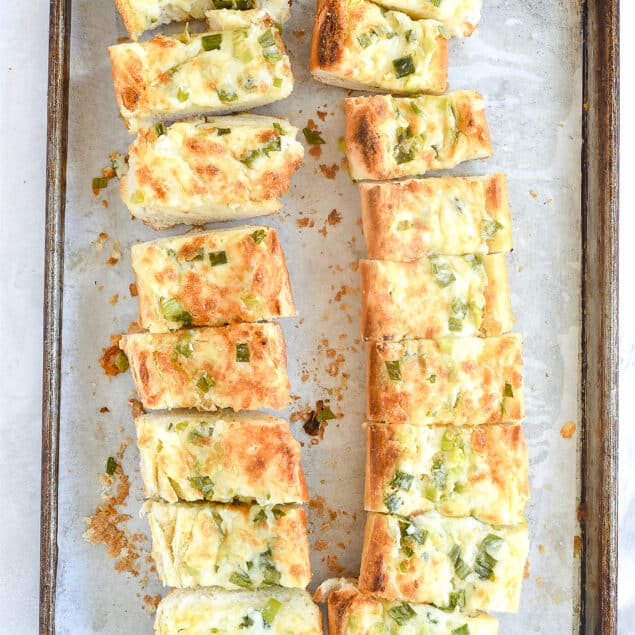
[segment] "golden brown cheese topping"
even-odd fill
[[[248,226],[191,234],[134,245],[131,250],[131,261],[136,277],[139,306],[139,324],[154,333],[177,329],[183,326],[218,326],[229,323],[254,322],[296,315],[284,255],[275,229],[263,226]]]
[[[391,601],[404,600],[409,602],[428,603],[450,610],[458,608],[467,611],[484,610],[517,612],[528,551],[528,531],[525,523],[509,527],[494,527],[471,518],[445,518],[433,512],[409,518],[379,514],[370,512],[367,518],[359,582],[360,591],[373,594]]]
[[[441,93],[447,88],[447,43],[442,26],[437,21],[415,20],[398,11],[386,11],[374,3],[363,0],[318,0],[312,40],[310,69],[315,79],[331,84],[356,89],[377,89],[402,94],[410,94],[422,92]]]
[[[310,580],[311,572],[305,510],[294,506],[271,507],[186,503],[169,503],[150,501],[144,506],[152,532],[152,554],[160,578],[164,585],[180,588],[198,586],[219,586],[230,589],[256,589],[276,586],[304,588]]]
[[[401,635],[498,635],[498,623],[495,618],[483,613],[477,612],[464,613],[439,609],[431,605],[418,604],[401,601],[388,601],[361,593],[352,582],[342,579],[334,579],[323,582],[315,595],[321,600],[326,595],[328,610],[329,635],[374,635],[386,633],[395,633]]]
[[[471,254],[466,256],[434,256],[411,262],[394,262],[362,259],[359,264],[362,294],[362,336],[367,339],[381,339],[397,341],[406,338],[435,338],[447,336],[467,336],[471,335],[496,336],[511,330],[513,321],[504,254],[480,256]]]
[[[273,102],[287,97],[293,89],[293,78],[289,61],[282,39],[272,19],[262,11],[220,11],[212,13],[213,20],[209,32],[193,35],[187,33],[177,36],[159,35],[146,42],[118,44],[109,48],[116,98],[122,115],[132,133],[143,127],[149,127],[162,118],[174,119],[203,114],[220,114],[244,110]]]
[[[203,20],[210,11],[219,10],[226,10],[245,11],[259,9],[269,14],[275,22],[282,24],[290,18],[290,6],[287,0],[114,0],[120,13],[131,39],[136,40],[145,31],[175,21],[180,22],[192,19]]]
[[[370,258],[407,262],[434,255],[460,256],[459,255],[507,252],[512,249],[511,219],[508,201],[506,176],[501,173],[483,177],[442,177],[378,183],[360,183],[360,190],[364,236]]]
[[[168,127],[158,123],[154,128],[141,130],[129,149],[129,171],[120,181],[121,196],[131,213],[156,229],[162,229],[179,223],[202,224],[213,221],[230,220],[277,212],[281,207],[280,197],[288,191],[291,175],[302,165],[303,147],[295,138],[297,130],[285,119],[246,114],[226,117],[210,117],[175,123]]]
[[[171,592],[161,600],[157,610],[154,628],[155,635],[209,635],[215,633],[222,635],[240,634],[259,635],[323,635],[321,612],[305,590],[272,587],[258,591],[232,591],[216,588],[177,590]]]
[[[288,404],[290,388],[286,370],[286,348],[279,324],[241,324],[215,328],[184,329],[176,332],[159,334],[141,333],[122,336],[119,344],[127,355],[137,391],[145,408],[154,409],[193,408],[212,411],[223,408],[254,410],[260,408],[282,409]]]
[[[425,425],[440,423],[460,426],[519,421],[524,415],[522,364],[522,337],[518,334],[509,334],[501,337],[489,338],[443,338],[439,340],[409,340],[397,343],[373,342],[368,344],[367,369],[367,415],[370,420]]]
[[[307,502],[307,488],[301,464],[301,451],[299,443],[294,439],[286,421],[257,412],[193,413],[189,411],[173,411],[168,414],[162,413],[140,415],[135,420],[141,463],[141,472],[147,498],[161,498],[169,502],[207,500],[227,503],[237,500],[265,505]]]
[[[527,449],[522,428],[519,424],[456,428],[449,426],[421,426],[368,423],[366,427],[367,446],[365,508],[372,511],[410,516],[434,510],[445,516],[459,517],[470,516],[494,525],[512,525],[523,521],[525,508],[529,494]]]
[[[395,98],[391,96],[353,97],[344,101],[346,116],[345,140],[347,156],[352,178],[356,180],[368,179],[383,180],[424,174],[428,171],[453,168],[463,161],[486,158],[492,155],[492,147],[485,114],[485,108],[482,96],[474,91],[455,91],[443,96],[424,95],[414,98]]]

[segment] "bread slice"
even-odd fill
[[[408,519],[401,517],[370,512],[367,517],[359,581],[359,590],[391,601],[402,600],[407,602],[430,603],[442,608],[459,609],[467,611],[486,610],[505,612],[517,612],[528,551],[528,531],[525,523],[510,527],[504,526],[494,527],[471,518],[445,518],[435,513],[423,514]]]
[[[522,522],[529,494],[527,449],[523,430],[520,424],[480,426],[474,428],[443,426],[416,426],[405,424],[367,423],[366,428],[367,450],[365,490],[365,510],[409,516],[435,510],[445,516],[457,517],[470,516],[494,525],[510,525]]]
[[[322,618],[318,607],[312,602],[309,594],[305,590],[271,587],[256,591],[230,591],[219,588],[193,589],[172,591],[161,600],[157,609],[154,626],[154,635],[209,635],[213,633],[247,633],[255,635],[323,635]]]
[[[118,106],[130,132],[135,133],[141,128],[148,128],[159,120],[173,120],[208,114],[222,114],[250,109],[283,99],[293,90],[293,77],[289,60],[281,37],[272,19],[262,11],[213,11],[209,32],[193,35],[177,36],[158,35],[147,42],[118,44],[108,48]]]
[[[524,415],[524,402],[522,368],[522,338],[516,333],[493,338],[443,338],[439,340],[407,340],[399,343],[369,342],[367,350],[367,417],[372,420],[396,423],[410,423],[414,425],[449,424],[458,426],[520,421]]]
[[[303,508],[294,506],[272,507],[215,504],[209,503],[171,503],[148,501],[144,507],[152,533],[152,554],[159,577],[164,585],[181,588],[196,586],[219,586],[230,589],[256,589],[276,585],[293,588],[303,588],[310,582],[311,572],[306,516]]]
[[[286,369],[286,349],[281,327],[277,324],[263,323],[259,324],[243,324],[214,328],[185,329],[174,332],[161,334],[139,333],[121,336],[120,346],[127,356],[133,378],[144,408],[155,409],[190,408],[211,411],[223,408],[252,410],[260,408],[282,409],[288,404],[290,387]],[[176,300],[167,300],[172,311],[185,319],[186,313]]]
[[[368,179],[382,180],[421,175],[430,170],[450,169],[464,161],[489,157],[493,152],[485,114],[485,108],[482,96],[474,91],[455,91],[443,96],[421,96],[414,98],[397,98],[387,95],[347,98],[344,103],[346,115],[345,134],[346,151],[352,178],[356,180]]]
[[[290,0],[114,0],[116,5],[131,39],[136,41],[143,32],[171,22],[180,22],[192,19],[201,20],[205,18],[207,12],[214,9],[233,10],[248,10],[261,9],[267,12],[275,22],[282,24],[290,18]]]
[[[482,177],[442,177],[378,183],[359,183],[364,236],[370,258],[398,261],[411,261],[432,255],[458,255],[506,252],[512,250],[512,230],[505,174],[496,174]]]
[[[174,411],[169,413],[155,413],[136,416],[135,421],[141,464],[141,473],[147,498],[161,498],[169,502],[203,500],[228,503],[233,501],[254,502],[260,505],[271,505],[306,502],[308,498],[307,487],[301,464],[301,447],[294,438],[286,421],[258,412],[239,412],[223,411],[215,414],[186,411]]]
[[[156,229],[163,229],[179,223],[198,225],[208,222],[239,219],[277,212],[281,206],[280,197],[288,190],[291,175],[302,166],[303,146],[295,139],[297,131],[286,119],[246,114],[226,117],[210,117],[174,123],[166,129],[161,123],[150,129],[142,129],[129,149],[129,171],[120,181],[121,195],[131,214]]]
[[[382,0],[377,3],[388,9],[394,9],[405,13],[415,19],[432,19],[441,22],[443,26],[442,33],[448,37],[462,37],[469,36],[475,31],[479,24],[482,4],[482,0]]]
[[[229,323],[254,322],[296,315],[285,259],[276,231],[267,226],[244,226],[235,228],[195,233],[133,245],[131,252],[131,262],[135,272],[139,306],[139,324],[152,332],[162,332],[182,327],[182,322],[174,320],[175,315],[165,312],[165,298],[175,299],[191,317],[190,324],[194,326],[218,326]]]
[[[310,69],[314,78],[325,83],[348,88],[364,90],[370,89],[403,94],[426,92],[440,94],[447,89],[447,40],[441,35],[439,22],[413,20],[403,13],[396,11],[386,11],[374,3],[363,0],[318,0],[312,38],[310,58]]]
[[[321,602],[326,601],[328,609],[328,626],[330,635],[350,635],[384,633],[421,633],[427,635],[456,635],[460,633],[471,635],[498,635],[498,621],[492,616],[479,612],[464,613],[445,611],[430,605],[416,604],[400,601],[389,601],[361,593],[354,581],[343,579],[331,579],[323,582],[315,593],[314,600]]]
[[[396,262],[373,260],[361,260],[359,264],[362,296],[362,334],[364,338],[396,341],[406,338],[435,338],[452,335],[457,336],[475,335],[496,336],[511,330],[513,322],[504,253],[480,257],[475,255],[461,256],[434,256],[411,262]]]

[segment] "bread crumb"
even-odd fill
[[[333,181],[336,177],[337,173],[340,169],[338,163],[331,164],[333,165],[319,164],[319,168],[324,177]],[[315,146],[318,147],[320,146]]]
[[[332,226],[339,224],[342,220],[342,216],[336,209],[332,209],[327,218],[327,223]]]
[[[539,544],[538,547],[539,552],[542,554],[546,553],[545,552],[545,546],[543,544]]]
[[[111,345],[107,348],[102,349],[102,355],[98,362],[107,376],[115,376],[126,371],[129,366],[128,360],[124,352],[119,347],[120,335],[111,336]]]
[[[577,428],[576,424],[572,421],[567,421],[561,428],[560,433],[563,439],[571,439],[575,433]]]
[[[111,255],[107,262],[108,265],[113,266],[118,263],[121,258],[122,254],[119,248],[119,241],[114,241],[113,244]]]
[[[318,110],[317,113],[318,118],[322,121],[325,121],[326,117],[328,113],[326,111],[322,111]]]
[[[529,190],[529,194],[530,194],[532,198],[537,198],[538,195],[536,191],[532,189],[533,190]]]
[[[108,234],[101,232],[98,236],[97,241],[96,239],[95,246],[97,251],[101,251],[102,250],[104,245],[108,238]]]
[[[309,154],[316,160],[320,158],[322,150],[321,149],[321,144],[315,144],[317,145],[312,145],[310,149],[309,150]]]
[[[573,556],[575,557],[579,557],[582,551],[582,539],[580,535],[574,535],[573,544]]]
[[[115,294],[110,298],[109,303],[112,305],[116,305],[118,302],[119,298],[119,294]]]
[[[130,283],[129,286],[129,290],[131,297],[136,297],[138,296],[138,292],[137,287],[135,283]]]
[[[295,37],[297,38],[301,38],[305,36],[306,32],[307,31],[301,30],[297,30],[292,32]]]
[[[100,408],[99,412],[103,414],[108,413],[110,413],[110,409],[108,407],[104,406]]]

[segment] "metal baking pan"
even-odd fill
[[[451,86],[484,92],[496,156],[484,163],[462,165],[457,174],[503,171],[509,174],[515,245],[509,261],[513,305],[525,343],[528,410],[525,424],[531,459],[532,497],[528,512],[532,545],[520,614],[501,618],[501,633],[565,632],[614,633],[617,629],[617,370],[618,0],[548,3],[536,0],[485,0],[481,30],[473,38],[450,44]],[[90,191],[90,182],[114,150],[125,151],[129,139],[117,117],[105,48],[124,33],[110,2],[50,0],[50,16],[42,479],[40,633],[151,632],[151,620],[142,610],[143,596],[161,591],[153,574],[143,589],[139,577],[117,573],[102,549],[83,542],[84,519],[100,501],[98,473],[124,437],[135,437],[126,403],[133,390],[126,376],[107,381],[96,362],[111,333],[122,332],[135,317],[135,299],[126,295],[133,274],[126,259],[130,243],[156,235],[129,219],[113,185],[105,192],[108,209]],[[346,175],[336,143],[344,128],[340,104],[347,91],[318,85],[308,76],[307,61],[313,2],[298,0],[285,33],[297,82],[293,96],[264,110],[287,115],[300,129],[313,117],[327,141],[319,158],[307,155],[305,167],[295,178],[282,215],[262,219],[279,229],[301,317],[285,322],[293,393],[299,398],[284,416],[312,407],[318,399],[329,398],[338,417],[317,444],[295,422],[291,428],[304,445],[304,462],[314,502],[309,508],[315,584],[341,571],[357,573],[364,516],[362,512],[364,385],[355,261],[364,254],[356,189]],[[125,512],[132,514],[129,531],[146,530],[138,516],[141,494],[134,443],[123,458],[133,486]],[[112,268],[104,264],[114,239],[121,242],[122,260]],[[561,439],[560,426],[569,418],[578,424],[574,440]],[[101,230],[110,236],[101,253],[94,246]],[[108,298],[117,292],[120,302],[110,305]]]

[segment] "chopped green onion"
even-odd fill
[[[108,179],[105,177],[96,177],[92,179],[92,189],[95,190],[105,189],[108,185]]]
[[[250,168],[252,168],[255,160],[263,156],[263,153],[258,149],[249,151],[243,158],[239,159],[243,164]]]
[[[256,523],[266,522],[267,521],[267,517],[265,509],[260,509],[258,513],[254,518],[253,522]]]
[[[446,25],[439,25],[438,28],[439,35],[444,38],[449,40],[452,36],[448,30],[445,26]]]
[[[191,262],[202,261],[204,258],[204,250],[202,247],[197,250],[197,252],[192,258],[186,259],[187,262]]]
[[[513,398],[514,396],[512,385],[508,383],[505,383],[503,396]]]
[[[237,343],[235,347],[236,351],[236,361],[241,362],[250,362],[250,354],[249,345],[246,343]]]
[[[106,472],[109,476],[113,476],[117,470],[118,464],[115,458],[111,456],[110,455],[107,459],[106,464]]]
[[[431,383],[435,383],[436,381],[436,374],[431,374],[428,378],[428,382]]]
[[[256,244],[259,244],[265,239],[266,235],[266,230],[262,229],[259,229],[254,231],[251,235],[251,236],[253,240]]]
[[[395,159],[398,164],[409,162],[413,160],[415,156],[415,146],[411,144],[408,148],[401,144],[400,144],[395,147]]]
[[[254,623],[253,619],[248,615],[244,615],[240,624],[239,623],[239,628],[241,629],[250,628]],[[211,631],[214,632],[214,630]]]
[[[471,572],[471,570],[463,560],[461,557],[461,550],[460,546],[455,544],[448,555],[455,569],[457,576],[462,580],[466,578]]]
[[[280,573],[277,569],[273,561],[273,556],[270,548],[260,555],[260,564],[264,567],[263,576],[263,584],[267,586],[278,584],[282,575]]]
[[[396,493],[392,493],[384,499],[384,503],[389,512],[393,513],[397,511],[402,503],[401,497]]]
[[[133,192],[130,199],[132,204],[140,204],[144,202],[144,195],[142,191],[138,190],[134,191],[136,192]]]
[[[443,262],[433,261],[432,264],[432,272],[436,282],[440,287],[444,288],[456,280],[456,277],[448,264]]]
[[[440,157],[439,149],[438,145],[434,144],[432,144],[431,147],[434,152],[435,156],[435,159],[437,159],[437,161]]]
[[[271,626],[278,612],[282,606],[281,602],[274,598],[270,598],[265,606],[262,610],[262,614],[263,620],[266,626],[269,627]]]
[[[391,361],[385,361],[386,370],[390,379],[394,381],[399,381],[402,379],[402,375],[400,365],[400,360],[395,360]]]
[[[317,421],[321,422],[326,420],[330,420],[335,418],[335,416],[331,409],[328,406],[323,408],[317,412],[316,417]]]
[[[266,32],[259,36],[258,41],[261,45],[264,58],[271,63],[275,62],[281,59],[282,55],[278,47],[276,39],[271,29],[268,29]]]
[[[363,33],[357,37],[357,40],[360,45],[363,49],[365,49],[372,44],[372,39],[370,34],[368,33]]]
[[[192,322],[192,316],[179,301],[173,298],[160,298],[160,306],[162,313],[166,320],[174,322],[180,322],[184,325],[189,326]]]
[[[389,484],[393,487],[405,491],[409,490],[412,484],[414,478],[413,475],[397,470],[395,476]]]
[[[271,29],[269,29],[258,37],[258,41],[263,48],[265,48],[277,45],[275,37]]]
[[[452,302],[451,309],[454,314],[461,319],[464,319],[467,313],[468,307],[466,303],[456,297]]]
[[[213,267],[228,263],[226,252],[224,251],[217,251],[213,252],[208,253],[210,264]]]
[[[428,534],[427,530],[423,529],[419,529],[412,523],[405,521],[404,522],[400,521],[400,527],[401,537],[404,539],[411,539],[415,540],[418,544],[423,545],[425,542]]]
[[[179,87],[177,94],[177,98],[179,102],[185,102],[189,98],[190,94],[188,90]]]
[[[228,103],[238,100],[238,94],[233,90],[229,90],[218,88],[216,90],[218,96],[221,102]]]
[[[470,635],[470,632],[468,624],[463,624],[463,625],[459,627],[452,630],[451,635]]]
[[[303,128],[303,134],[308,144],[313,145],[318,145],[326,143],[317,130],[313,130],[307,127]]]
[[[410,29],[406,31],[405,36],[406,41],[409,43],[416,41],[416,37],[413,30],[411,29]]]
[[[212,481],[209,476],[197,476],[189,478],[190,483],[195,489],[200,490],[205,500],[212,501],[214,493],[214,485]],[[218,529],[222,532],[222,527],[219,527],[217,519],[215,519]]]
[[[411,108],[414,113],[420,115],[424,113],[424,111],[423,111],[415,100],[410,100],[409,104]]]
[[[481,233],[481,237],[482,237],[488,240],[492,239],[496,233],[503,228],[503,225],[495,219],[488,220],[482,220],[480,225]]]
[[[243,588],[248,589],[254,588],[252,582],[248,574],[243,571],[239,569],[233,572],[228,581],[236,586]]]
[[[388,613],[391,618],[401,626],[411,619],[416,616],[416,613],[412,607],[407,603],[403,603],[400,605],[389,608]]]
[[[426,487],[424,492],[425,498],[432,502],[437,502],[439,497],[439,493],[437,488],[432,484],[428,484]]]
[[[204,441],[208,439],[213,435],[214,430],[211,426],[207,428],[207,432],[195,429],[191,430],[188,436],[188,440],[192,443],[196,445],[204,445],[208,442]]]
[[[192,336],[191,333],[187,333],[186,335],[179,340],[175,347],[175,353],[184,357],[190,358],[193,352]]]
[[[218,136],[222,136],[227,135],[231,133],[231,129],[229,128],[218,128],[217,130],[217,134]]]
[[[129,361],[125,353],[121,350],[113,357],[113,362],[118,371],[121,373],[125,372],[129,367]]]
[[[398,222],[397,226],[397,230],[399,231],[403,231],[411,229],[413,225],[410,221],[406,220],[402,220]]]
[[[280,34],[284,33],[283,32],[283,24],[282,24],[279,22],[275,22],[274,25]]]
[[[277,88],[280,88],[283,84],[283,79],[279,77],[274,77],[273,82],[273,86]]]
[[[214,33],[212,34],[202,36],[201,40],[201,44],[204,51],[208,51],[217,50],[221,48],[223,33]]]
[[[164,123],[163,122],[159,122],[154,125],[154,130],[157,137],[159,137],[165,134],[166,134],[166,128]]]
[[[451,592],[449,595],[449,603],[445,610],[452,611],[457,608],[462,609],[465,607],[465,591],[466,590],[462,589],[456,592]]]
[[[254,9],[256,5],[254,1],[252,0],[235,0],[235,5],[236,9],[241,10],[247,10]]]
[[[274,518],[278,519],[286,516],[286,513],[281,509],[277,507],[272,508],[272,512],[274,516]]]
[[[196,383],[197,388],[203,393],[207,393],[215,384],[214,378],[209,377],[207,371],[203,371]]]
[[[453,332],[457,332],[462,331],[463,327],[463,321],[460,319],[452,317],[451,316],[448,320],[448,330]]]
[[[480,578],[486,580],[491,578],[494,568],[498,562],[497,559],[490,555],[481,545],[481,549],[478,554],[473,565],[474,571],[478,574]]]
[[[270,139],[261,149],[262,153],[268,157],[271,152],[276,151],[281,151],[281,143],[280,136],[276,136]]]
[[[488,534],[481,543],[481,548],[487,550],[491,548],[496,549],[500,547],[505,543],[504,539],[497,535],[493,534]]]
[[[394,68],[395,72],[397,78],[401,78],[409,75],[415,73],[415,67],[414,60],[411,54],[405,56],[400,58],[394,59],[392,63]]]

